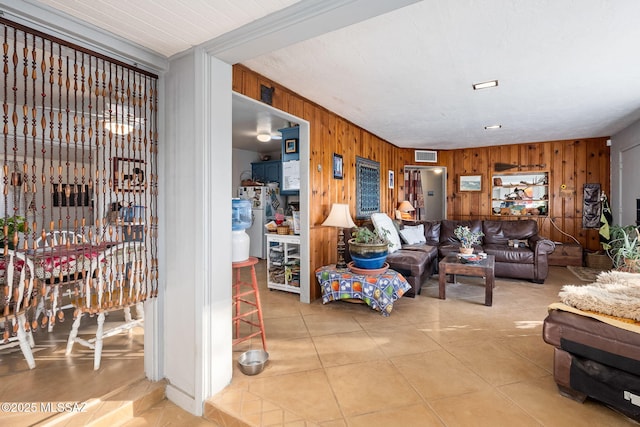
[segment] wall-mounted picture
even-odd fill
[[[334,179],[343,179],[343,156],[335,153],[333,155],[333,175]]]
[[[298,139],[296,138],[291,138],[293,139],[289,139],[285,140],[285,153],[289,154],[298,152]]]
[[[482,175],[459,175],[459,191],[465,191],[469,192],[482,191]]]
[[[119,191],[126,191],[139,192],[144,191],[146,184],[145,180],[146,180],[145,162],[143,160],[126,158],[114,158],[113,163],[114,190]]]
[[[380,166],[379,162],[356,156],[356,219],[366,219],[370,218],[371,214],[380,211],[380,193],[383,186],[380,171]]]
[[[394,181],[394,171],[390,170],[388,172],[388,188],[393,190],[395,182]]]
[[[89,187],[88,185],[74,184],[53,184],[53,207],[71,207],[90,206],[90,200]]]

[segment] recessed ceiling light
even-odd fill
[[[473,89],[476,90],[494,87],[498,87],[498,80],[492,80],[490,81],[473,84]]]
[[[261,133],[257,135],[257,137],[258,141],[263,142],[267,142],[271,140],[272,138],[270,134],[265,133]]]
[[[495,125],[485,126],[484,128],[485,130],[489,130],[500,129],[501,127],[501,125],[497,124],[499,125]]]

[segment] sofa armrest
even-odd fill
[[[543,237],[539,235],[535,235],[529,238],[529,247],[536,253],[536,257],[541,254],[545,254],[547,255],[551,253],[555,250],[555,244],[550,240]]]

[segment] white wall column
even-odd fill
[[[228,192],[231,187],[231,83],[232,67],[196,48],[170,61],[170,69],[166,76],[166,140],[164,156],[165,194],[165,269],[166,273],[164,303],[164,374],[168,381],[167,395],[171,400],[190,412],[201,416],[203,401],[230,383],[232,373],[231,282],[231,199]]]

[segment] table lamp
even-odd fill
[[[398,209],[401,213],[401,218],[404,219],[408,219],[408,220],[412,219],[412,214],[410,213],[415,211],[415,209],[409,201],[405,200],[403,201],[402,201],[398,207]]]
[[[328,216],[322,224],[324,226],[339,227],[338,241],[337,248],[338,260],[336,264],[336,268],[346,268],[347,265],[344,259],[345,244],[344,241],[344,228],[351,228],[356,226],[350,215],[348,204],[344,204],[334,203]]]

